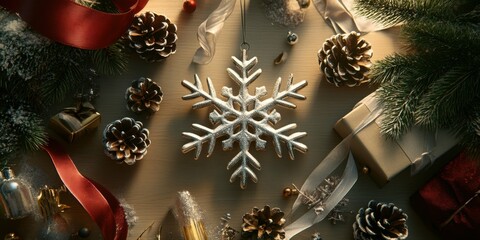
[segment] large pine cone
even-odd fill
[[[130,165],[134,164],[137,160],[141,160],[147,152],[147,149],[151,142],[149,138],[149,133],[148,129],[144,128],[142,123],[131,118],[126,117],[120,120],[117,120],[107,125],[103,133],[103,142],[106,155],[120,163],[124,162]]]
[[[360,33],[352,32],[348,34],[337,34],[326,40],[322,48],[318,52],[318,60],[320,65],[320,69],[324,72],[326,79],[329,83],[335,84],[337,87],[345,85],[351,87],[356,86],[369,81],[367,74],[370,70],[371,64],[370,60],[373,54],[370,44],[363,39],[360,38]]]
[[[127,105],[128,109],[134,112],[141,112],[146,111],[150,114],[154,113],[159,110],[161,101],[163,97],[163,93],[160,87],[154,82],[149,78],[140,77],[140,79],[132,81],[131,86],[126,90],[125,97],[127,101]]]
[[[284,214],[279,208],[270,208],[269,206],[265,206],[262,210],[257,209],[259,208],[254,207],[250,213],[246,213],[243,217],[242,231],[241,233],[242,239],[249,239],[256,240],[254,239],[269,240],[276,240],[285,239],[285,231],[283,228],[285,223]]]
[[[392,204],[381,203],[374,201],[369,201],[367,209],[361,208],[356,216],[356,221],[353,225],[354,235],[354,240],[389,240],[406,239],[408,236],[408,229],[406,224],[407,216],[402,210]]]
[[[134,49],[140,56],[140,57],[148,62],[157,62],[163,60],[176,52],[176,48],[177,34],[176,35],[177,28],[166,16],[157,14],[149,11],[136,17],[128,30],[128,38],[130,42],[130,47]]]

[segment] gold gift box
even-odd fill
[[[53,116],[50,120],[50,126],[58,133],[69,142],[73,142],[74,141],[83,135],[99,127],[101,121],[101,117],[100,113],[96,111],[90,103],[85,103],[80,106],[76,108],[66,108],[61,112]]]
[[[381,116],[352,137],[351,150],[356,160],[363,172],[368,173],[379,186],[383,186],[390,181],[390,179],[411,165],[426,152],[425,141],[426,132],[418,127],[414,127],[397,141],[386,139],[380,132]],[[337,121],[334,127],[335,131],[343,138],[347,137],[351,133],[356,129],[359,124],[373,111],[377,102],[372,93],[359,103],[355,107],[352,111]],[[457,144],[457,140],[445,130],[438,130],[435,139],[435,145],[429,151],[431,159],[434,160],[452,148]]]

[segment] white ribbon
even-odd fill
[[[235,8],[236,0],[222,0],[217,9],[213,11],[205,21],[199,26],[197,34],[197,38],[201,48],[198,48],[193,58],[193,62],[200,64],[208,64],[212,59],[215,53],[216,40],[217,36],[223,28],[225,22],[231,14]]]
[[[437,131],[433,132],[429,131],[425,131],[424,136],[424,147],[425,151],[418,157],[416,158],[411,166],[411,175],[414,175],[424,168],[433,164],[433,163],[437,157],[432,152],[433,148],[436,146],[437,138]]]
[[[312,0],[317,10],[320,14],[334,29],[336,33],[347,33],[352,31],[361,32],[370,32],[382,30],[393,26],[389,25],[384,25],[373,21],[363,16],[357,14],[354,10],[354,0]]]
[[[382,109],[378,104],[365,119],[356,127],[354,131],[341,141],[321,162],[312,172],[307,178],[300,191],[304,192],[313,190],[340,165],[348,155],[348,160],[341,181],[324,204],[325,204],[324,211],[317,215],[313,210],[310,210],[298,219],[285,228],[287,240],[313,225],[323,220],[328,214],[345,196],[353,186],[358,178],[357,170],[353,156],[350,150],[350,146],[352,137],[362,130],[382,114]],[[293,205],[291,214],[295,212],[301,204],[301,196],[299,195]],[[366,101],[373,101],[373,100],[365,98]]]

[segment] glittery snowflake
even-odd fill
[[[228,164],[227,169],[238,166],[231,176],[230,182],[233,182],[236,178],[240,178],[240,187],[245,189],[248,176],[254,183],[259,180],[251,167],[260,170],[260,163],[249,151],[250,145],[253,141],[257,150],[265,149],[267,141],[261,138],[265,135],[271,136],[278,157],[282,156],[281,141],[286,145],[290,158],[294,160],[294,150],[301,152],[307,152],[307,146],[296,140],[308,134],[304,132],[296,132],[289,135],[283,133],[296,128],[296,124],[292,123],[277,129],[272,126],[281,120],[281,115],[273,107],[278,106],[294,109],[296,105],[286,100],[289,97],[302,100],[306,97],[296,92],[308,85],[306,80],[293,84],[293,75],[290,76],[287,82],[286,90],[280,91],[282,81],[280,77],[275,83],[272,96],[263,100],[262,99],[267,93],[266,87],[256,87],[254,95],[249,94],[249,85],[259,77],[262,72],[260,68],[249,74],[258,61],[257,57],[247,59],[246,49],[242,53],[242,59],[231,57],[239,72],[227,67],[228,74],[239,86],[238,95],[234,94],[232,88],[223,86],[221,94],[227,100],[220,99],[215,90],[211,79],[207,77],[208,92],[204,90],[197,74],[193,83],[185,80],[181,84],[192,92],[187,95],[183,96],[183,100],[194,99],[199,97],[205,99],[192,105],[192,109],[197,109],[209,106],[214,106],[214,110],[208,116],[214,128],[205,127],[199,124],[192,124],[193,128],[204,133],[204,136],[189,132],[183,132],[184,136],[193,140],[182,147],[184,153],[196,149],[195,159],[198,159],[201,153],[203,144],[208,142],[208,148],[207,157],[213,153],[216,140],[226,135],[226,139],[222,141],[223,150],[232,150],[234,142],[238,142],[240,149],[238,153]]]

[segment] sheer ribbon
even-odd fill
[[[354,185],[358,177],[356,165],[350,149],[352,138],[370,124],[380,124],[383,110],[373,92],[354,106],[356,107],[362,103],[371,111],[355,129],[336,146],[320,163],[307,178],[300,191],[304,192],[313,191],[326,178],[348,157],[347,163],[341,181],[325,203],[324,211],[317,215],[312,209],[307,212],[285,228],[286,232],[286,239],[289,239],[299,233],[324,219],[333,208],[341,201]],[[437,156],[434,155],[433,150],[436,145],[437,136],[437,132],[423,131],[423,146],[423,150],[420,155],[412,163],[412,175],[434,162]],[[407,156],[415,156],[418,152],[418,140],[416,140],[417,135],[412,135],[413,141],[402,141],[397,143],[403,150]],[[302,200],[300,194],[292,206],[292,214],[301,206]]]
[[[316,214],[313,210],[310,210],[285,228],[287,240],[299,233],[324,219],[333,208],[341,201],[354,185],[358,178],[357,168],[352,154],[350,150],[351,138],[377,119],[382,114],[382,108],[378,105],[376,105],[372,112],[356,127],[354,131],[340,142],[321,162],[312,172],[307,178],[300,191],[304,192],[308,191],[312,191],[326,178],[348,157],[347,163],[343,174],[342,179],[325,203],[325,208],[320,214]],[[301,196],[299,195],[293,205],[292,212],[293,213],[298,209],[301,204]],[[373,98],[366,99],[366,101],[373,101]]]
[[[354,0],[312,0],[317,10],[320,14],[334,29],[336,33],[347,33],[352,31],[361,32],[370,32],[382,30],[387,28],[392,27],[378,23],[357,14],[354,9]]]
[[[213,11],[205,21],[201,23],[198,29],[197,36],[198,41],[200,45],[200,48],[198,48],[193,58],[193,62],[200,64],[208,64],[212,60],[215,53],[216,44],[216,40],[218,35],[223,28],[225,22],[231,14],[235,8],[236,0],[222,0],[217,9]]]

